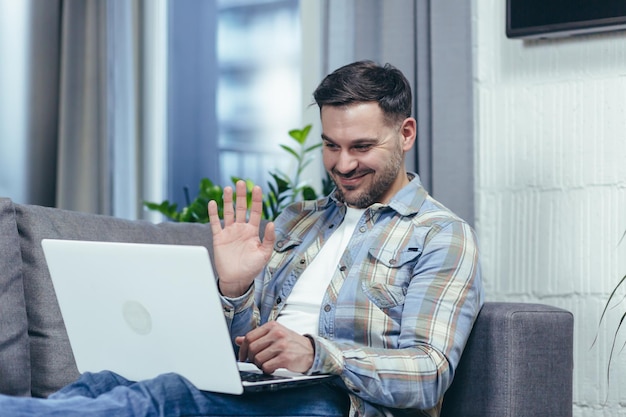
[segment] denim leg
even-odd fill
[[[108,371],[101,371],[103,372],[93,373],[87,372],[82,374],[78,380],[70,384],[49,396],[50,399],[60,399],[78,396],[82,396],[90,398],[95,398],[109,391],[118,386],[127,386],[133,383],[127,380],[119,375]]]
[[[315,416],[326,417],[340,417],[348,415],[349,407],[349,398],[345,391],[333,385],[324,383],[303,387],[286,389],[272,392],[233,395],[200,391],[183,377],[175,374],[165,374],[154,379],[133,385],[129,388],[143,393],[142,397],[146,398],[159,399],[167,398],[167,401],[159,403],[159,413],[153,416],[166,417],[195,417],[199,416],[220,417],[240,417],[244,416],[267,417],[311,417]]]
[[[111,373],[92,374],[47,399],[0,396],[0,411],[14,417],[77,417],[82,416],[107,417],[187,417],[208,416],[215,417],[254,416],[277,417],[306,416],[346,416],[348,408],[348,398],[344,391],[330,385],[323,384],[268,393],[233,395],[201,392],[185,379],[175,374],[165,374],[153,379],[136,383],[131,383]]]
[[[167,403],[163,416],[174,417],[184,416],[237,417],[247,416],[264,417],[340,417],[347,416],[349,411],[349,397],[345,391],[331,384],[323,383],[302,387],[291,388],[272,392],[248,393],[241,395],[233,395],[200,391],[182,377],[176,375],[171,377],[178,380],[174,391],[168,385],[152,384],[143,388],[152,390],[151,397],[161,397],[166,394],[171,401]]]

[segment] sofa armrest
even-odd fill
[[[445,395],[441,417],[514,417],[543,415],[554,417],[572,417],[573,367],[573,315],[566,310],[541,304],[492,302],[484,305],[478,317],[463,354],[452,385]]]

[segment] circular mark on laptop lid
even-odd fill
[[[147,309],[140,303],[135,301],[126,301],[123,306],[122,313],[125,321],[132,330],[138,334],[142,335],[146,335],[150,333],[152,329],[152,321],[151,316]]]

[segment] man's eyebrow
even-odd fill
[[[377,138],[359,138],[361,139],[356,139],[351,142],[351,145],[354,145],[375,143],[379,141]],[[322,133],[320,138],[324,141],[335,143],[335,141],[329,137]]]

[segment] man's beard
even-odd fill
[[[351,207],[360,208],[366,208],[377,202],[381,202],[382,197],[390,188],[393,183],[396,179],[402,167],[402,161],[403,153],[399,150],[393,153],[388,163],[384,165],[383,169],[373,176],[373,183],[366,189],[359,192],[348,200],[340,185],[335,180],[336,186],[336,198],[340,201]],[[330,178],[341,177],[342,175],[333,171]],[[358,171],[349,176],[360,175]]]

